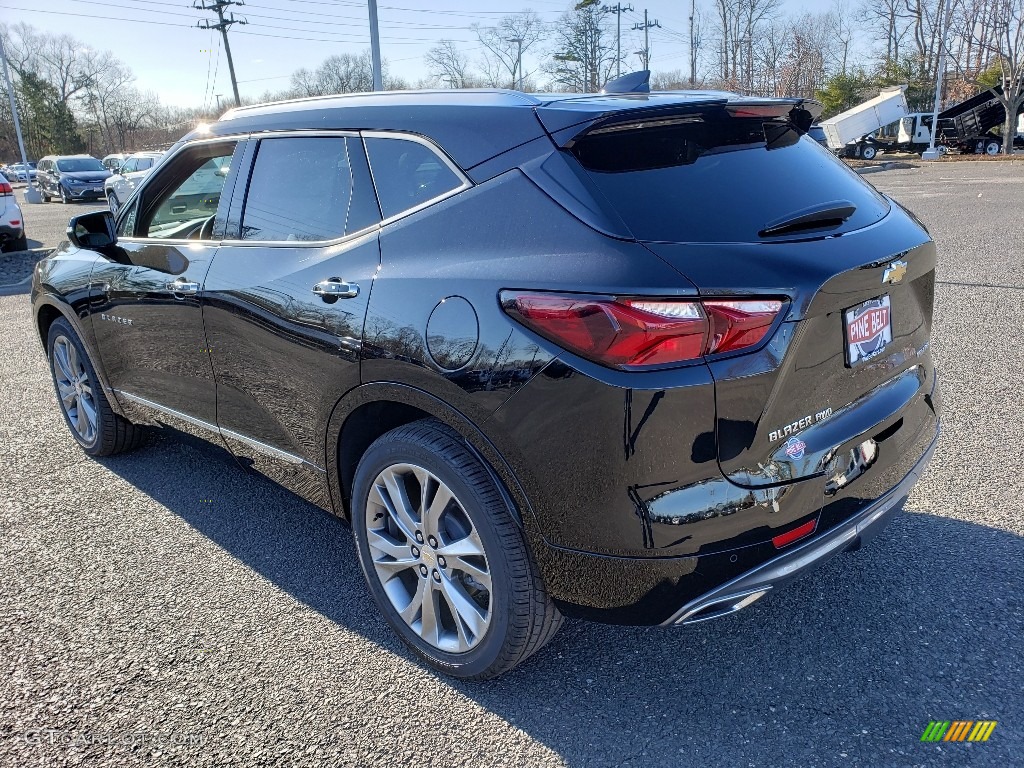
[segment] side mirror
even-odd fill
[[[70,242],[77,247],[85,249],[97,249],[111,246],[117,243],[115,221],[113,215],[110,211],[99,211],[78,216],[70,220],[67,229],[67,236]]]

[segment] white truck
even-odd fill
[[[931,112],[909,112],[904,93],[906,86],[896,86],[882,90],[878,96],[819,124],[824,131],[829,147],[842,156],[872,160],[882,151],[899,151],[921,153],[931,144],[933,116]],[[1001,151],[1003,137],[991,132],[1005,123],[1005,110],[997,95],[1002,90],[997,86],[950,106],[938,114],[938,131],[934,143],[941,153],[953,148],[959,152],[995,155]],[[1014,146],[1024,146],[1024,139],[1014,138]]]
[[[856,156],[869,160],[874,158],[879,150],[872,142],[861,143],[861,140],[883,127],[899,121],[910,113],[905,96],[906,84],[882,89],[878,96],[833,117],[819,123],[825,134],[828,145],[834,152],[849,152],[848,145],[853,145]]]

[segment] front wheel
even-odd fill
[[[353,483],[352,522],[359,559],[373,597],[391,627],[418,656],[439,671],[463,679],[488,679],[509,671],[539,649],[556,633],[562,618],[544,588],[516,520],[490,472],[456,432],[436,421],[425,420],[398,427],[375,441],[360,460]]]
[[[64,187],[61,184],[59,191],[60,200],[62,204],[69,204],[70,200]]]
[[[143,436],[142,429],[121,417],[113,411],[103,391],[100,381],[79,337],[65,319],[59,317],[49,328],[47,348],[52,378],[63,417],[72,435],[87,455],[94,456],[107,456],[131,450],[139,445]]]

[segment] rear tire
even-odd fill
[[[436,670],[461,679],[483,680],[507,672],[545,645],[558,630],[562,618],[545,589],[513,513],[490,472],[455,431],[430,418],[399,427],[377,439],[360,460],[353,483],[352,524],[360,563],[374,599],[390,626],[418,657]]]
[[[23,251],[27,250],[27,239],[24,234],[20,237],[9,241],[3,244],[2,251],[5,253],[9,253]]]
[[[1001,143],[996,140],[988,140],[984,146],[984,151],[987,156],[995,156],[999,154],[1001,150]]]
[[[872,160],[877,156],[877,151],[875,147],[868,145],[863,147],[862,154],[862,158],[866,160]]]
[[[116,194],[112,192],[107,199],[109,209],[114,216],[116,216],[120,207],[120,204]]]
[[[132,450],[140,445],[144,437],[144,430],[115,413],[110,406],[90,359],[81,341],[67,320],[59,318],[50,325],[47,341],[47,354],[50,364],[51,374],[60,409],[70,432],[86,454],[95,457],[113,455]]]

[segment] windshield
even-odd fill
[[[100,161],[94,158],[74,158],[68,159],[58,160],[56,164],[59,171],[72,173],[77,172],[102,171],[106,170]]]

